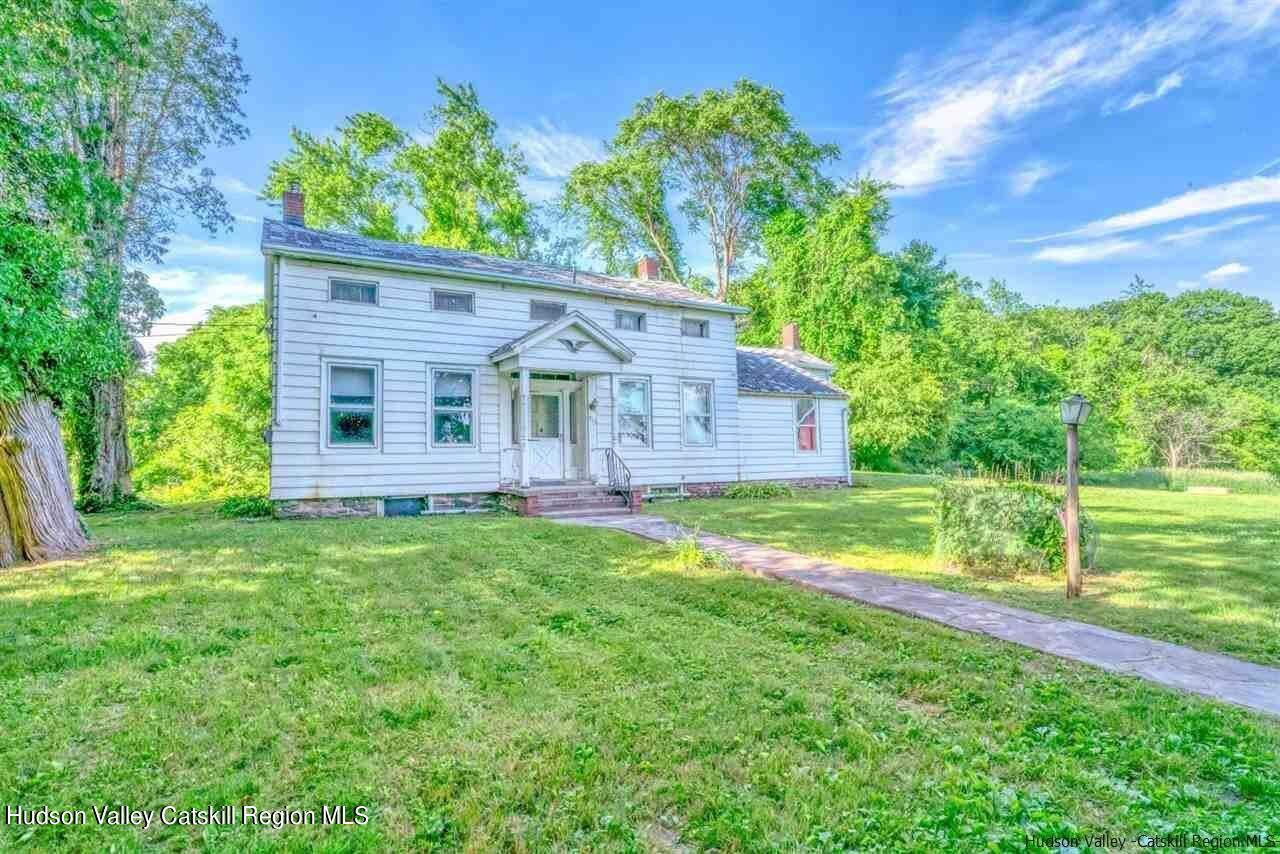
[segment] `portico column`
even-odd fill
[[[528,368],[521,367],[519,371],[520,425],[519,424],[521,456],[520,481],[522,487],[528,487],[530,483],[530,450],[529,441],[531,430],[530,381],[530,372]]]

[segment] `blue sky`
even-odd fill
[[[905,15],[900,4],[650,3],[640,6],[454,3],[213,0],[211,5],[226,32],[237,39],[252,82],[243,102],[250,139],[207,156],[238,220],[233,233],[210,236],[189,227],[177,236],[166,263],[149,271],[169,304],[169,325],[198,319],[211,305],[247,302],[261,297],[258,219],[278,214],[255,196],[270,161],[286,153],[290,126],[327,134],[350,113],[373,109],[415,129],[434,100],[434,78],[473,82],[508,142],[522,147],[532,170],[526,188],[534,199],[550,198],[573,163],[592,157],[637,100],[660,89],[673,94],[724,86],[744,76],[782,90],[796,122],[815,138],[842,147],[836,175],[870,174],[899,183],[886,249],[919,238],[938,246],[957,269],[980,280],[1000,278],[1035,302],[1077,305],[1119,294],[1136,272],[1171,293],[1211,284],[1280,300],[1280,0],[1066,5],[985,2],[917,4]],[[696,268],[710,273],[710,255],[699,235],[685,234],[686,256]],[[182,327],[159,328],[166,341]]]

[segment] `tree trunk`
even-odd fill
[[[89,481],[81,498],[85,505],[103,507],[133,496],[134,490],[130,474],[132,461],[128,445],[124,401],[124,378],[110,378],[94,383],[92,391],[92,411],[95,445],[92,467],[89,471]]]
[[[87,533],[74,508],[65,452],[58,421],[48,400],[27,395],[15,403],[0,403],[0,569],[22,560],[40,561],[80,551],[88,544]]]

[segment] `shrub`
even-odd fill
[[[731,563],[726,555],[721,552],[703,549],[697,542],[697,534],[695,532],[681,538],[669,542],[668,546],[672,552],[674,565],[679,568],[685,570],[729,568]]]
[[[726,487],[723,493],[724,497],[734,499],[764,499],[784,497],[791,497],[794,493],[792,488],[784,484],[773,482],[737,482]]]
[[[256,518],[269,517],[273,515],[273,504],[268,498],[260,496],[232,496],[224,500],[218,507],[216,511],[218,515],[227,518]]]
[[[1050,573],[1065,568],[1065,541],[1058,513],[1061,503],[1060,495],[1049,487],[1027,483],[968,480],[946,480],[937,485],[935,543],[939,554],[952,563],[966,569],[1003,573]],[[1096,527],[1090,518],[1082,512],[1081,537],[1084,564],[1093,569],[1099,539]]]

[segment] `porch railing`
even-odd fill
[[[625,463],[613,448],[605,448],[605,455],[610,491],[623,495],[629,506],[632,500],[631,473]]]

